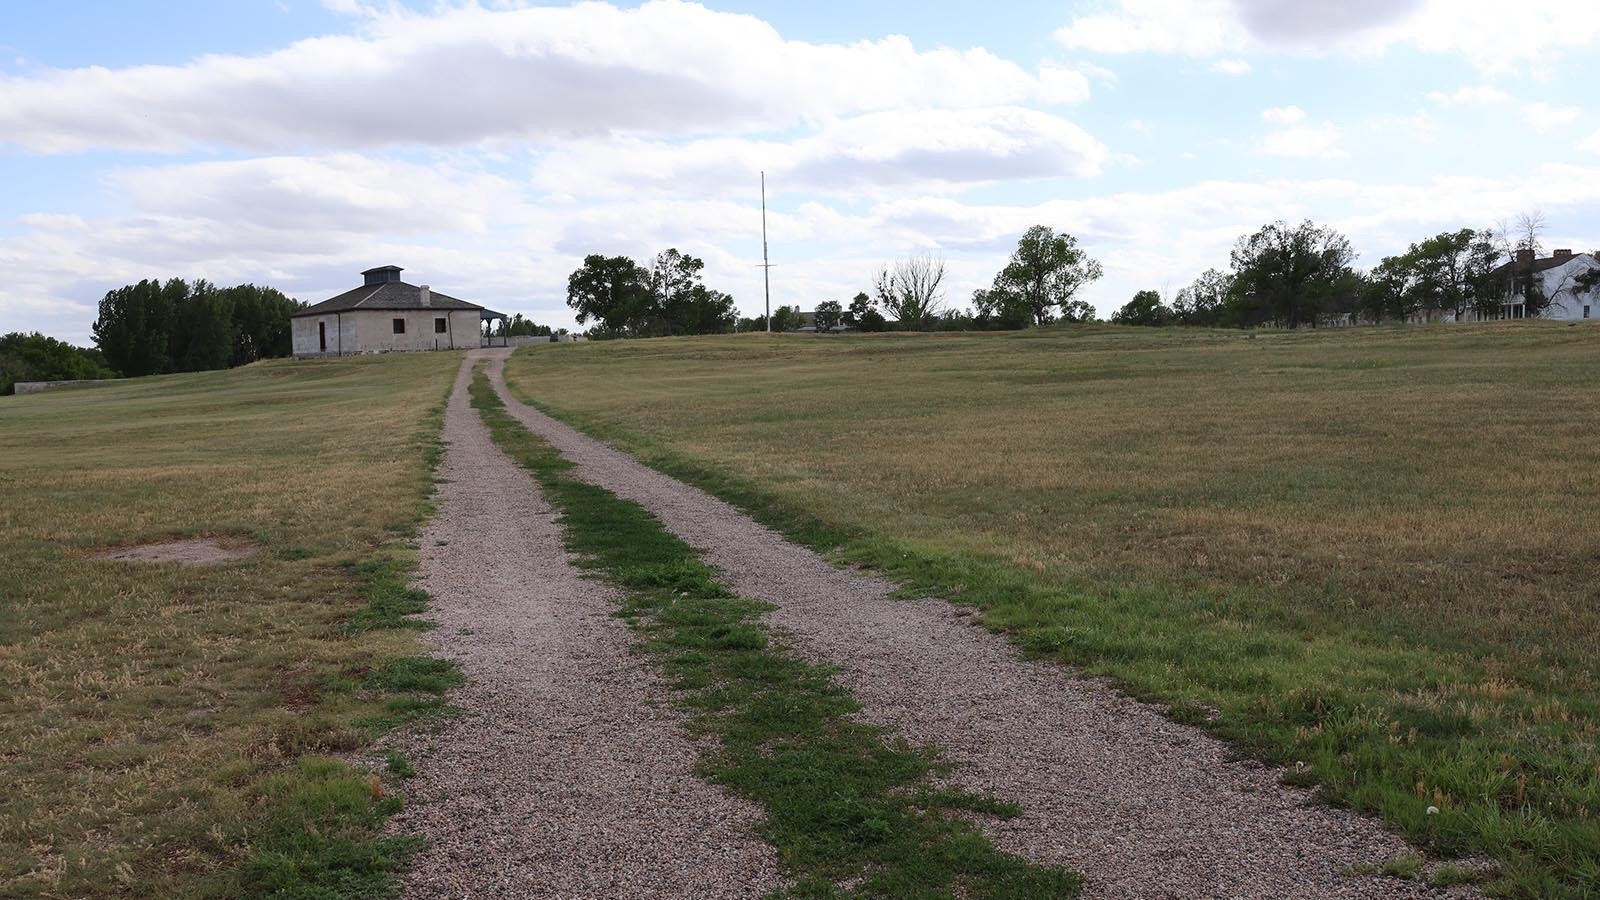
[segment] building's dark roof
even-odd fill
[[[308,307],[290,316],[296,317],[362,310],[392,310],[396,311],[429,309],[442,311],[465,310],[483,310],[482,306],[430,290],[430,303],[426,307],[420,301],[421,287],[398,281],[364,285]]]
[[[1575,259],[1589,254],[1568,254],[1564,256],[1554,256],[1532,260],[1532,273],[1540,273],[1565,264]],[[1520,274],[1529,272],[1529,266],[1520,261],[1505,262],[1489,272],[1490,277],[1503,277],[1511,271],[1512,266],[1516,266],[1516,272]]]

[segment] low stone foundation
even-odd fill
[[[107,383],[116,379],[90,379],[88,380],[72,380],[29,382],[18,382],[14,384],[14,391],[17,395],[38,393],[62,387]]]

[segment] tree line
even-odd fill
[[[488,333],[496,337],[503,336],[513,337],[532,336],[552,336],[557,333],[549,325],[538,325],[532,319],[526,318],[520,313],[516,313],[496,327],[486,323],[485,328],[495,328]],[[565,328],[560,330],[565,333]]]
[[[1170,304],[1155,290],[1141,290],[1110,318],[1117,324],[1297,328],[1330,322],[1379,322],[1445,315],[1496,318],[1509,297],[1523,297],[1525,314],[1536,317],[1548,304],[1533,268],[1505,265],[1522,252],[1540,253],[1543,217],[1531,212],[1511,226],[1447,231],[1420,241],[1364,272],[1354,268],[1357,254],[1343,233],[1312,221],[1271,223],[1235,241],[1226,271],[1211,267],[1178,292]],[[810,316],[816,332],[847,329],[862,331],[1013,330],[1062,322],[1094,321],[1096,311],[1077,294],[1103,275],[1103,268],[1069,233],[1038,224],[1027,230],[988,287],[974,291],[969,309],[948,306],[944,288],[946,265],[937,254],[916,254],[880,266],[868,291],[859,292],[847,305],[833,299],[819,302]],[[593,337],[624,337],[757,330],[789,331],[807,326],[800,308],[783,304],[766,317],[735,318],[731,297],[700,284],[701,261],[673,250],[661,254],[647,267],[623,257],[589,256],[569,280],[568,301],[582,324],[594,319]],[[1600,274],[1579,277],[1578,291],[1600,288]]]
[[[1549,304],[1534,268],[1508,264],[1521,253],[1536,257],[1542,250],[1543,216],[1533,213],[1521,216],[1515,226],[1447,231],[1412,244],[1404,252],[1384,258],[1369,271],[1358,271],[1353,265],[1356,255],[1348,239],[1334,229],[1307,220],[1295,226],[1279,220],[1238,239],[1231,253],[1229,270],[1208,269],[1191,284],[1178,291],[1169,307],[1155,290],[1141,290],[1110,319],[1117,324],[1161,326],[1171,324],[1231,327],[1271,326],[1293,328],[1330,321],[1375,323],[1449,315],[1459,319],[1473,312],[1484,319],[1500,316],[1503,304],[1514,295],[1522,299],[1526,316],[1538,316]],[[1593,277],[1584,276],[1576,288],[1592,290]]]
[[[292,352],[289,316],[306,306],[274,289],[249,284],[220,288],[202,279],[190,283],[176,277],[165,281],[148,279],[110,291],[99,303],[98,317],[93,326],[94,340],[111,368],[126,377],[228,368],[271,357],[287,357]]]
[[[915,255],[884,264],[872,279],[871,292],[858,292],[847,305],[831,299],[816,304],[811,321],[820,333],[843,327],[863,331],[1004,329],[1046,324],[1058,318],[1075,321],[1093,319],[1093,308],[1075,297],[1080,288],[1101,276],[1101,265],[1086,255],[1073,236],[1038,225],[1023,235],[1016,251],[994,279],[990,289],[975,292],[973,310],[947,307],[944,288],[946,269],[943,259],[933,254]],[[624,256],[588,255],[568,280],[567,302],[580,325],[592,323],[588,335],[599,338],[701,334],[764,330],[787,331],[805,327],[805,315],[798,307],[783,304],[767,316],[737,318],[730,295],[706,287],[702,281],[703,261],[670,248],[645,265]]]

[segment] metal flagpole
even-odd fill
[[[765,311],[766,332],[771,333],[770,286],[770,265],[768,257],[764,179],[764,169],[761,173],[761,199],[762,221],[764,285]]]

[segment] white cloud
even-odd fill
[[[1538,134],[1547,134],[1570,127],[1583,116],[1583,108],[1575,106],[1560,106],[1541,100],[1519,105],[1520,113],[1529,126]],[[1472,85],[1463,87],[1450,94],[1436,91],[1427,94],[1427,99],[1440,106],[1486,106],[1513,103],[1513,97],[1501,89],[1486,85]]]
[[[1499,0],[1344,0],[1340,2],[1286,2],[1279,0],[1115,0],[1110,10],[1080,15],[1056,32],[1057,40],[1069,48],[1102,53],[1152,52],[1207,57],[1267,51],[1310,51],[1365,55],[1404,45],[1424,52],[1460,55],[1482,70],[1505,70],[1543,61],[1562,51],[1594,46],[1600,39],[1600,17],[1580,13],[1569,0],[1524,0],[1511,11]]]
[[[1266,135],[1260,143],[1259,152],[1267,155],[1292,158],[1332,160],[1345,158],[1349,155],[1338,145],[1343,138],[1343,131],[1330,122],[1324,122],[1318,125],[1287,128]]]
[[[1578,150],[1600,155],[1600,129],[1578,142]]]
[[[1427,93],[1427,99],[1436,104],[1444,106],[1463,105],[1490,105],[1508,102],[1512,99],[1505,91],[1488,85],[1468,85],[1448,94],[1437,91]]]
[[[1303,121],[1306,117],[1306,112],[1297,106],[1290,105],[1286,106],[1269,108],[1262,111],[1261,117],[1264,121],[1275,124],[1290,125]]]
[[[1212,70],[1219,73],[1234,76],[1242,76],[1248,74],[1252,71],[1252,66],[1248,61],[1238,58],[1225,58],[1215,61],[1212,65]]]
[[[718,138],[682,143],[637,139],[609,139],[570,143],[548,153],[538,164],[534,184],[555,195],[616,194],[644,190],[717,195],[728,193],[747,194],[759,171],[766,171],[769,185],[777,190],[870,193],[904,190],[908,185],[925,189],[1009,180],[1097,174],[1109,157],[1105,146],[1074,124],[1045,112],[1015,107],[989,109],[908,111],[872,113],[828,123],[816,132],[785,141]]]
[[[124,190],[137,208],[150,214],[180,217],[215,215],[222,203],[248,212],[248,220],[260,227],[319,233],[337,232],[368,233],[379,231],[404,234],[451,232],[483,233],[490,215],[517,191],[515,185],[503,178],[447,164],[424,165],[344,153],[320,157],[279,157],[127,169],[112,174],[107,180]]]
[[[1246,41],[1229,2],[1221,0],[1118,0],[1115,11],[1095,13],[1078,17],[1055,33],[1056,39],[1068,48],[1099,53],[1126,53],[1143,52],[1172,53],[1193,56],[1211,56],[1241,49]]]
[[[1580,107],[1566,106],[1556,106],[1544,101],[1538,101],[1522,107],[1523,114],[1530,127],[1539,134],[1547,134],[1567,128],[1576,123],[1584,111]]]
[[[1418,110],[1408,115],[1390,115],[1374,117],[1366,122],[1367,126],[1380,133],[1397,135],[1417,143],[1430,144],[1437,142],[1440,130],[1439,124],[1427,110]]]
[[[844,45],[790,41],[756,17],[718,12],[676,0],[651,0],[634,10],[602,4],[493,10],[473,5],[426,14],[366,11],[362,34],[307,39],[262,57],[206,56],[186,65],[57,70],[25,77],[0,77],[0,140],[36,151],[67,152],[102,147],[171,152],[211,144],[265,151],[309,147],[357,148],[404,143],[458,145],[503,138],[559,138],[608,134],[689,135],[714,131],[781,128],[853,114],[913,107],[968,108],[1031,102],[1063,105],[1089,96],[1089,79],[1074,70],[1050,64],[1032,72],[983,50],[917,49],[904,36]]]

